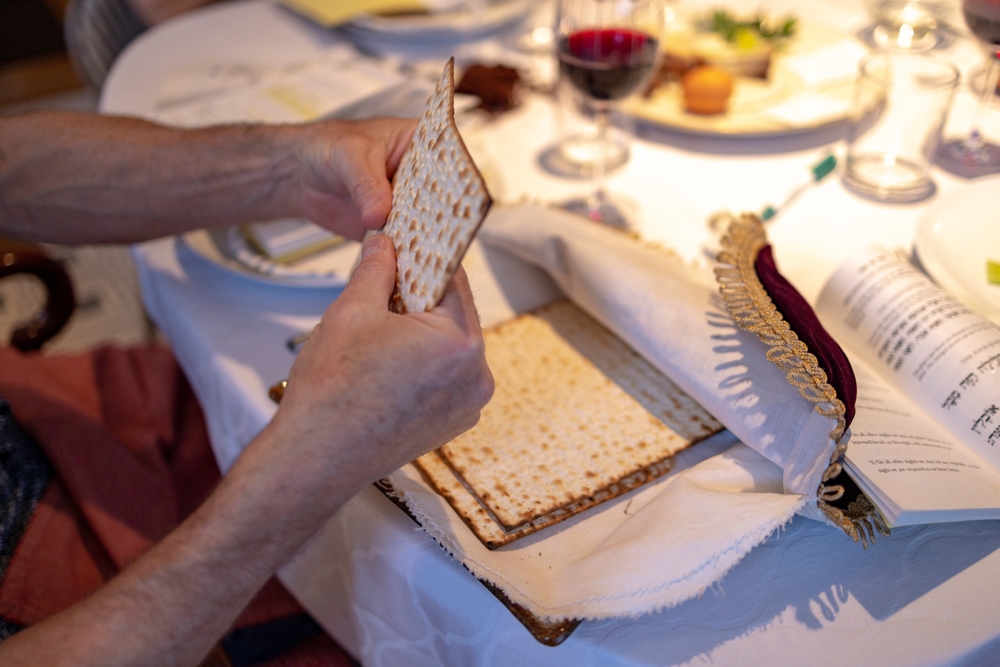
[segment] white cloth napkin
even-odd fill
[[[801,496],[781,493],[781,470],[745,446],[738,444],[699,463],[697,459],[726,448],[733,440],[717,437],[679,455],[676,466],[681,469],[694,460],[695,465],[549,528],[494,551],[487,550],[439,495],[431,489],[411,465],[391,475],[391,482],[425,530],[470,571],[500,588],[512,601],[547,619],[633,617],[671,607],[706,591],[751,550],[788,521],[807,501]]]
[[[764,357],[765,349],[756,339],[737,331],[717,299],[711,277],[696,273],[662,250],[647,248],[621,234],[558,211],[535,205],[494,210],[479,235],[484,247],[542,266],[568,296],[624,339],[678,383],[760,453],[738,443],[726,432],[679,454],[672,474],[558,525],[489,552],[411,465],[396,472],[389,479],[424,528],[476,576],[491,582],[535,614],[549,619],[636,616],[679,604],[719,581],[745,554],[809,505],[833,447],[827,436],[833,421],[812,413],[812,408]],[[526,270],[512,278],[496,274],[508,302],[533,303],[531,272]],[[467,266],[474,287],[483,266]],[[489,301],[489,288],[476,293]]]

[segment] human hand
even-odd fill
[[[381,228],[391,209],[392,193],[390,181],[410,140],[417,121],[412,119],[383,118],[356,122],[327,121],[305,126],[300,149],[301,175],[299,186],[299,206],[303,214],[314,222],[355,240],[361,240],[366,230]]]
[[[361,261],[342,295],[331,305],[295,360],[279,410],[269,428],[282,435],[267,440],[280,443],[280,465],[295,468],[285,472],[302,490],[315,483],[315,492],[307,495],[314,504],[321,495],[336,506],[370,482],[450,440],[472,427],[493,391],[493,378],[485,362],[483,337],[466,275],[461,268],[447,289],[440,305],[428,312],[401,315],[389,312],[387,304],[395,283],[395,254],[389,238],[377,234],[366,242]]]

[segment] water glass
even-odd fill
[[[942,129],[959,77],[957,68],[946,60],[915,54],[876,52],[865,57],[859,64],[859,76],[854,88],[844,181],[847,187],[859,194],[884,201],[903,202],[921,200],[934,192],[934,185],[929,176],[929,169],[939,143]]]

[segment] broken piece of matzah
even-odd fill
[[[439,449],[416,460],[417,467],[487,547],[494,548],[561,521],[668,472],[673,454],[721,430],[723,426],[683,391],[618,338],[568,301],[560,301],[485,332],[487,355],[497,386],[476,427]]]
[[[446,66],[393,179],[393,206],[382,232],[393,240],[397,257],[397,284],[389,305],[392,310],[401,313],[426,311],[437,305],[492,203],[484,181],[467,150],[457,128],[454,117],[454,58]]]

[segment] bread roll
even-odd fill
[[[692,69],[685,73],[681,80],[684,96],[685,108],[690,112],[700,114],[717,114],[725,111],[733,88],[733,77],[726,70],[710,65],[702,65]]]

